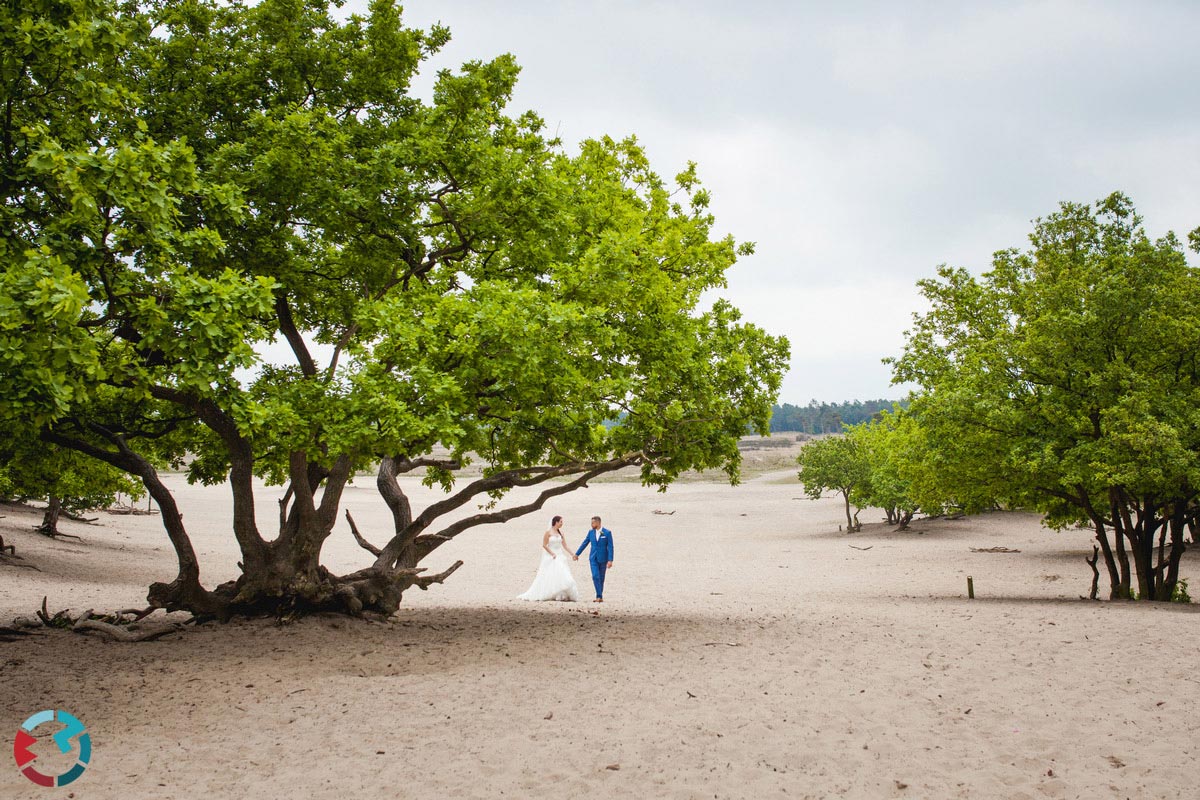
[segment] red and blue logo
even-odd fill
[[[17,733],[13,749],[17,765],[23,775],[35,784],[47,787],[61,787],[72,783],[82,775],[91,759],[92,751],[90,737],[84,726],[77,718],[65,711],[44,710],[29,717],[21,726]],[[61,774],[47,775],[37,770],[33,763],[38,757],[29,749],[39,741],[34,732],[38,727],[56,720],[66,726],[50,736],[63,755],[75,752],[77,739],[78,754],[74,765]]]

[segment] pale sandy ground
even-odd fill
[[[125,645],[58,631],[0,647],[0,729],[8,742],[26,716],[47,707],[70,710],[88,725],[96,751],[91,768],[70,790],[35,788],[10,766],[0,771],[0,798],[157,798],[692,797],[1200,798],[1200,608],[1080,601],[1090,582],[1088,534],[1046,532],[1030,515],[1002,513],[971,520],[918,522],[908,534],[873,524],[854,536],[839,533],[840,503],[806,500],[788,472],[756,478],[737,488],[690,481],[660,495],[629,483],[602,483],[552,503],[542,515],[465,534],[430,560],[436,570],[461,557],[467,563],[446,585],[412,593],[391,625],[322,617],[283,626],[261,621],[205,626],[155,642]],[[86,542],[49,542],[28,531],[35,518],[10,507],[0,530],[41,573],[0,566],[0,621],[30,612],[46,593],[52,610],[138,606],[149,582],[173,576],[173,559],[156,517],[103,516],[101,526],[66,525]],[[617,560],[603,605],[516,602],[536,568],[538,539],[551,513],[565,514],[569,539],[577,541],[594,512],[615,532]],[[225,490],[190,487],[172,478],[210,585],[235,574]],[[368,478],[346,494],[359,525],[381,542],[388,518]],[[329,566],[349,570],[365,561],[342,524],[327,548]],[[1188,556],[1184,569],[1200,596],[1200,560]],[[586,598],[590,584],[583,560],[572,566]],[[972,546],[1020,548],[1012,554],[972,553]],[[974,576],[978,600],[966,600],[965,576]],[[266,530],[275,510],[269,499],[259,509]]]

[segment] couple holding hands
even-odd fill
[[[613,564],[613,533],[602,526],[600,516],[593,517],[585,538],[573,555],[568,550],[561,530],[563,523],[563,516],[554,516],[550,527],[543,536],[541,561],[532,584],[518,599],[534,601],[556,600],[576,602],[580,599],[578,587],[567,561],[568,557],[576,561],[584,549],[590,548],[589,559],[596,596],[594,602],[603,602],[603,590],[606,572]]]

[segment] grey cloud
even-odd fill
[[[916,305],[913,283],[943,261],[983,271],[995,249],[1024,245],[1031,219],[1052,212],[1059,200],[1094,200],[1117,188],[1130,193],[1155,234],[1200,226],[1200,50],[1193,42],[1200,25],[1200,5],[1185,3],[878,3],[562,2],[414,2],[405,3],[409,24],[447,23],[455,36],[436,66],[512,52],[525,69],[512,106],[537,110],[569,142],[596,135],[637,133],[664,176],[694,158],[713,193],[719,228],[758,242],[758,254],[733,268],[727,294],[750,318],[792,338],[795,358],[783,397],[790,402],[895,394],[877,360],[897,351],[909,315],[890,312],[897,298]],[[815,322],[855,327],[855,335],[826,335],[819,351],[806,346]],[[832,293],[849,306],[839,322],[825,314]]]

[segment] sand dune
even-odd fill
[[[96,752],[91,767],[72,789],[78,798],[293,797],[875,797],[952,798],[1199,797],[1200,685],[1196,607],[1087,602],[1089,534],[1046,532],[1030,514],[1002,513],[966,520],[920,521],[903,534],[876,523],[851,536],[837,531],[842,509],[835,499],[812,502],[783,474],[766,474],[735,488],[693,481],[659,494],[628,483],[601,483],[560,500],[543,515],[465,534],[430,559],[435,571],[461,557],[467,564],[443,586],[412,592],[391,624],[315,616],[284,627],[261,621],[202,627],[155,642],[130,645],[56,632],[0,647],[0,726],[11,733],[34,710],[63,707],[88,724]],[[0,618],[29,613],[45,593],[51,608],[121,608],[141,604],[147,583],[173,576],[173,556],[155,517],[104,516],[98,526],[66,525],[86,542],[43,540],[31,532],[31,512],[8,508],[0,532],[43,572],[0,567]],[[516,602],[537,567],[539,535],[553,512],[566,515],[568,542],[578,542],[593,512],[615,532],[617,555],[603,605]],[[209,585],[234,576],[237,566],[224,490],[191,487],[172,477]],[[385,510],[367,479],[347,492],[346,503],[367,535],[388,529]],[[346,530],[338,530],[326,551],[331,569],[352,569],[365,561]],[[66,796],[34,786],[10,768],[0,779],[2,797]],[[274,504],[269,491],[260,506],[264,531],[271,523]],[[590,582],[582,560],[573,566],[586,598]],[[1183,574],[1200,578],[1200,561],[1187,554]],[[977,600],[966,600],[966,576],[974,578]],[[1020,553],[972,552],[1002,546]]]

